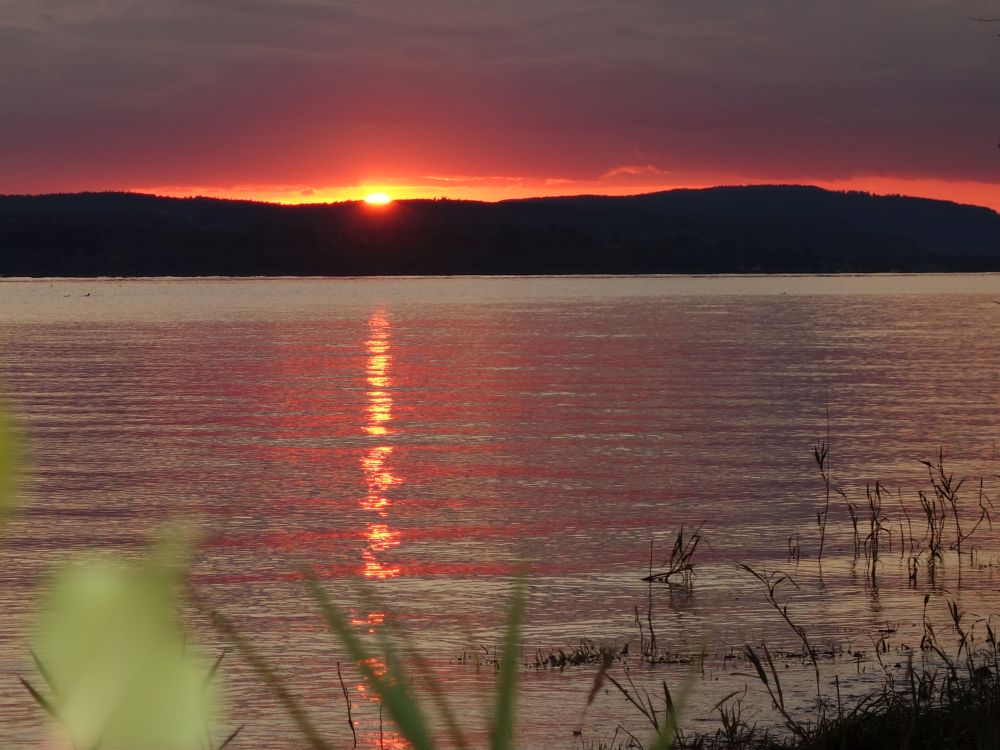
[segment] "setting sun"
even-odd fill
[[[368,195],[364,199],[366,203],[374,205],[384,205],[389,203],[393,200],[389,195],[383,192],[375,192]]]

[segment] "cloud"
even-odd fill
[[[703,0],[615,0],[481,3],[453,0],[350,2],[235,0],[91,0],[0,0],[0,192],[76,189],[148,184],[354,185],[373,179],[440,182],[533,184],[697,181],[716,174],[765,180],[848,179],[861,175],[995,182],[998,111],[993,81],[999,45],[990,28],[969,18],[994,12],[991,0]]]
[[[660,180],[669,178],[671,173],[651,164],[645,164],[643,165],[623,165],[615,167],[607,171],[600,176],[600,181],[632,180],[639,178],[646,180]]]

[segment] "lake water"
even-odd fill
[[[350,663],[323,627],[295,571],[307,564],[364,630],[395,621],[431,663],[472,725],[486,713],[496,675],[475,656],[495,647],[513,574],[522,559],[531,562],[524,652],[573,647],[582,637],[637,649],[636,606],[647,620],[649,541],[660,563],[679,528],[703,525],[692,587],[653,587],[652,617],[660,646],[683,656],[705,650],[684,725],[710,728],[712,704],[748,682],[747,711],[764,722],[774,719],[749,667],[724,658],[747,642],[794,648],[795,640],[738,562],[796,577],[779,591],[814,642],[864,653],[821,665],[826,695],[836,674],[846,695],[877,682],[874,644],[888,633],[891,659],[919,641],[925,592],[931,614],[943,622],[951,599],[979,618],[1000,610],[997,536],[984,528],[973,539],[979,550],[961,571],[949,556],[933,585],[923,572],[909,586],[899,538],[884,550],[876,587],[854,559],[850,522],[841,499],[832,504],[822,569],[817,564],[817,513],[825,493],[811,450],[829,434],[833,482],[861,504],[866,484],[882,479],[913,513],[928,472],[920,463],[944,448],[949,471],[983,479],[986,495],[996,495],[1000,424],[1000,275],[955,276],[93,280],[0,281],[0,386],[28,436],[32,468],[24,508],[0,548],[0,741],[6,747],[32,746],[41,722],[14,676],[32,672],[22,644],[39,579],[60,560],[99,548],[135,553],[164,522],[182,519],[203,535],[191,578],[204,597],[243,628],[277,665],[337,746],[352,742],[335,662]],[[640,734],[647,731],[639,714],[612,692],[602,693],[581,721],[594,667],[525,672],[517,742],[524,748],[561,748],[612,735],[619,721]],[[225,662],[232,726],[247,725],[232,747],[302,747],[277,705],[233,654]],[[352,667],[346,671],[362,746],[379,747],[378,708]],[[690,666],[647,668],[633,658],[632,675],[640,684],[681,683]],[[810,672],[790,659],[789,694],[807,713],[815,687]],[[198,614],[190,614],[200,639],[213,654],[223,641]],[[965,514],[976,514],[978,479],[965,487]],[[899,502],[885,501],[893,535],[902,530]]]

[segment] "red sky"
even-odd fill
[[[338,2],[323,0],[88,0],[0,1],[0,193],[125,189],[180,195],[198,194],[297,202],[352,199],[380,189],[395,197],[501,198],[576,193],[626,194],[674,187],[787,182],[944,198],[1000,208],[1000,98],[997,91],[1000,45],[992,26],[970,18],[998,14],[994,0],[507,0],[501,4],[453,0]]]

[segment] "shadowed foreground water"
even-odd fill
[[[865,484],[881,478],[912,509],[927,472],[919,463],[943,447],[954,472],[984,477],[987,495],[995,494],[1000,417],[1000,276],[872,277],[266,280],[0,281],[0,381],[29,438],[33,469],[25,509],[0,550],[0,740],[8,747],[29,746],[40,722],[14,675],[32,671],[19,640],[40,578],[57,560],[97,548],[136,551],[163,521],[183,519],[203,535],[192,578],[205,597],[234,619],[275,661],[339,747],[352,740],[334,664],[347,661],[303,594],[296,567],[307,564],[364,629],[395,621],[433,662],[462,712],[477,721],[495,678],[489,665],[475,666],[496,643],[512,572],[521,558],[532,562],[524,652],[572,646],[583,637],[637,647],[636,606],[646,620],[649,540],[662,558],[680,525],[705,525],[692,589],[653,588],[653,620],[660,646],[684,655],[705,647],[710,654],[687,717],[694,727],[718,698],[750,681],[747,703],[764,722],[771,716],[745,665],[725,660],[728,648],[761,641],[792,647],[795,641],[736,562],[794,574],[790,609],[817,642],[866,653],[823,665],[825,686],[839,673],[848,693],[873,683],[872,643],[889,633],[891,650],[919,640],[924,592],[941,619],[950,598],[978,616],[999,609],[996,539],[985,529],[974,537],[981,550],[958,577],[952,560],[932,588],[924,575],[910,588],[898,544],[884,556],[876,588],[853,561],[850,525],[841,501],[834,501],[822,571],[816,566],[816,514],[824,495],[811,450],[829,431],[834,482],[860,503]],[[523,747],[572,747],[593,669],[526,673],[518,740]],[[301,747],[275,704],[234,656],[226,658],[233,725],[247,724],[235,747]],[[584,720],[584,739],[611,735],[618,720],[641,730],[636,712],[611,693],[600,696]],[[363,746],[379,747],[378,708],[350,667],[354,712]],[[788,691],[806,708],[814,689],[809,672],[790,666]],[[637,679],[681,681],[688,667],[636,668]],[[370,606],[349,581],[364,579],[381,605]],[[194,614],[202,641],[215,650],[222,641]],[[795,533],[804,558],[788,561]],[[977,503],[970,481],[969,514]],[[460,665],[462,652],[481,655]]]

